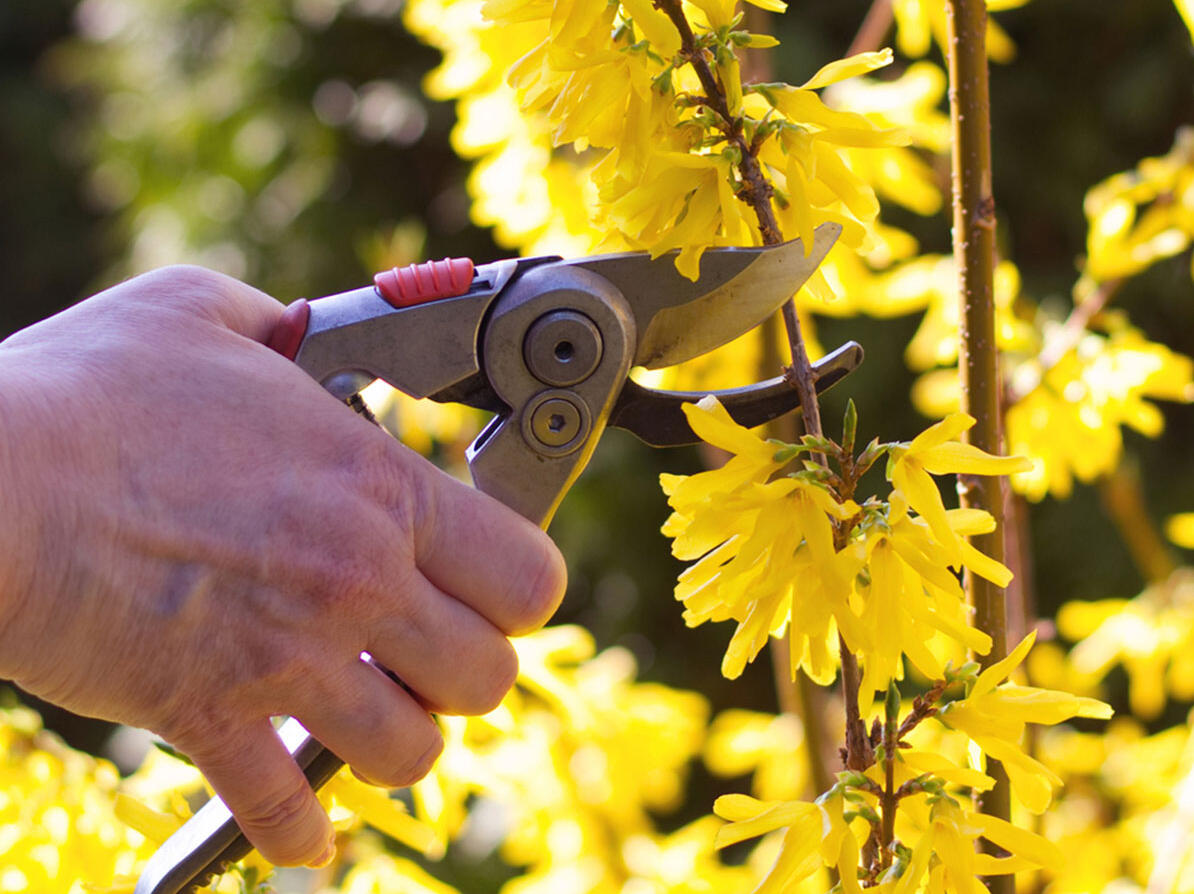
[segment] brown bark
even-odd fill
[[[986,0],[947,0],[949,84],[951,123],[953,132],[952,177],[954,254],[959,276],[960,322],[960,349],[959,368],[963,410],[977,419],[968,439],[977,447],[993,453],[1001,452],[1001,415],[994,300],[995,221],[990,140],[990,106],[985,38],[987,25]],[[988,654],[979,658],[985,667],[1007,655],[1007,618],[1003,590],[974,574],[967,574],[967,593],[975,609],[975,625],[991,636],[993,644]],[[999,562],[1004,560],[1002,477],[966,476],[959,478],[959,492],[964,505],[984,509],[996,518],[996,532],[974,538],[975,546]],[[1010,790],[1004,769],[988,759],[988,773],[996,779],[995,788],[978,798],[981,811],[1006,820],[1010,818]],[[986,880],[993,894],[1012,894],[1013,876],[997,876]]]

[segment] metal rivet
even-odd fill
[[[548,385],[561,386],[574,385],[589,377],[599,365],[602,355],[602,340],[599,328],[585,315],[575,311],[565,310],[545,314],[530,327],[524,341],[524,357],[527,367],[536,378]]]

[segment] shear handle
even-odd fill
[[[690,426],[682,410],[683,404],[696,402],[709,395],[716,397],[735,421],[749,428],[771,421],[792,410],[799,410],[799,396],[786,377],[781,376],[763,382],[741,388],[718,391],[679,392],[650,389],[628,380],[611,415],[609,424],[627,430],[649,445],[656,447],[681,446],[696,443],[700,440]],[[851,340],[813,365],[817,392],[821,393],[834,385],[857,367],[863,359],[863,349]]]

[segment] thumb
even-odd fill
[[[285,748],[270,722],[263,719],[221,738],[211,749],[193,749],[187,752],[232,813],[245,836],[266,860],[277,865],[323,865],[330,861],[334,846],[334,829],[303,774]]]

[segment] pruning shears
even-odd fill
[[[818,226],[808,252],[799,239],[776,246],[710,249],[704,253],[695,283],[676,272],[673,254],[653,259],[641,252],[564,259],[553,256],[503,260],[478,266],[466,258],[436,261],[378,273],[372,285],[308,302],[302,299],[287,306],[269,345],[298,364],[334,396],[367,413],[358,393],[378,378],[413,397],[466,404],[495,414],[465,453],[475,486],[544,528],[585,466],[607,426],[626,429],[651,446],[677,446],[698,441],[681,409],[706,394],[653,390],[629,379],[631,367],[664,368],[697,357],[745,333],[777,310],[813,273],[841,233],[838,224]],[[252,849],[221,799],[213,797],[158,849],[146,865],[134,894],[176,894],[192,891]],[[782,376],[742,388],[713,392],[737,422],[754,427],[800,407],[796,392]],[[278,729],[280,737],[314,789],[325,784],[344,763],[291,718]],[[850,341],[815,364],[817,391],[830,387],[858,366],[864,352]]]

